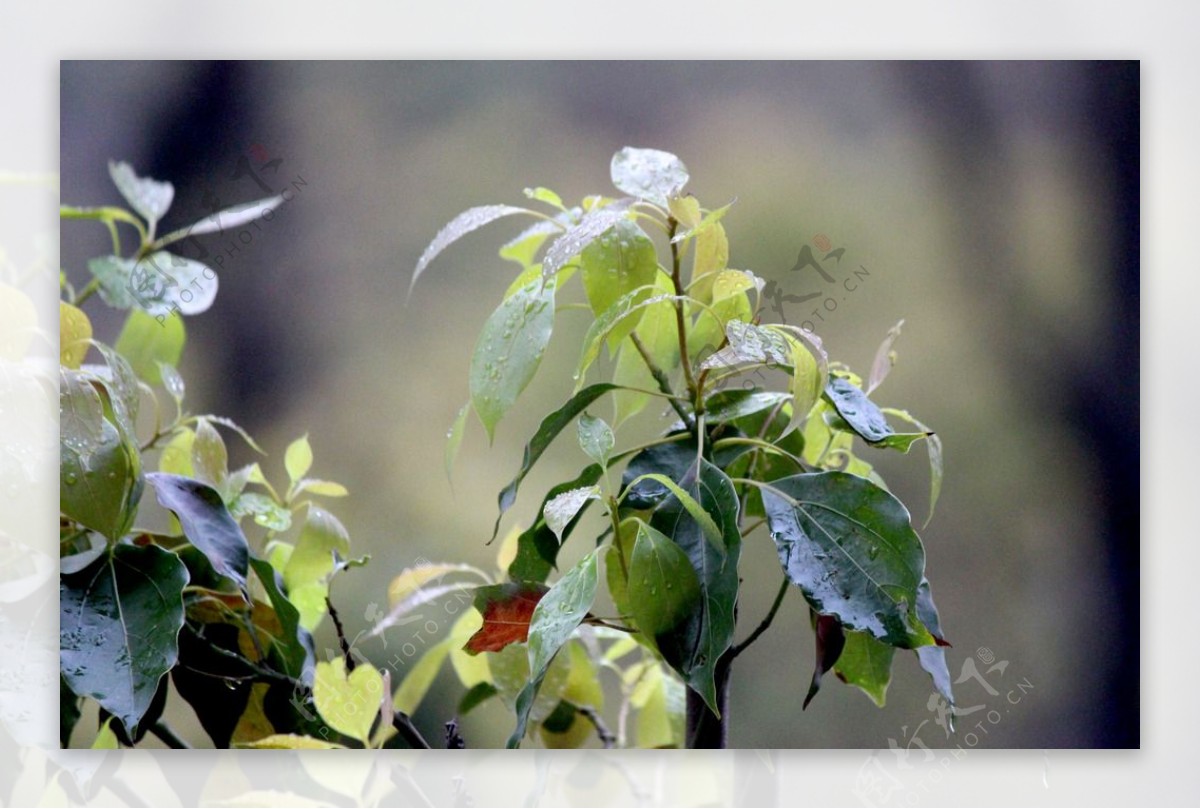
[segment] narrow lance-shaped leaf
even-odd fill
[[[251,557],[249,564],[262,584],[272,608],[278,617],[284,635],[275,642],[285,673],[307,684],[312,682],[315,663],[315,647],[311,634],[300,625],[300,612],[285,595],[282,577],[267,560]]]
[[[763,503],[784,571],[801,590],[815,611],[837,617],[847,629],[865,631],[893,646],[913,648],[935,642],[916,614],[917,588],[924,574],[925,552],[911,525],[907,509],[894,496],[865,479],[839,471],[791,476],[762,485]]]
[[[918,587],[917,614],[929,629],[935,640],[936,645],[919,647],[916,651],[921,666],[930,676],[938,692],[953,706],[954,700],[949,670],[947,665],[944,647],[951,645],[944,638],[937,609],[933,600],[930,583],[925,578]]]
[[[245,536],[226,508],[218,492],[202,482],[180,476],[163,473],[150,473],[146,478],[154,488],[160,505],[175,513],[188,540],[205,555],[218,573],[231,579],[245,593],[248,568],[249,550]]]
[[[923,525],[927,526],[932,518],[936,503],[939,497],[943,478],[943,448],[941,438],[936,434],[906,411],[888,408],[884,412],[907,421],[920,430],[925,432],[927,439],[927,446],[931,475],[930,500],[929,513]]]
[[[452,476],[453,466],[463,438],[466,422],[470,409],[470,402],[462,406],[447,433],[444,454],[444,465],[448,481]]]
[[[647,285],[633,290],[623,295],[593,321],[583,339],[583,346],[575,373],[577,389],[582,387],[587,370],[600,355],[601,347],[606,339],[615,332],[621,330],[624,324],[636,324],[636,318],[641,317],[647,308],[662,303],[676,300],[676,296],[662,293],[656,285]]]
[[[887,335],[878,348],[871,367],[865,392],[869,394],[882,383],[890,372],[896,360],[896,356],[893,347],[900,334],[905,321],[901,319],[889,331]]]
[[[525,447],[523,460],[516,476],[499,494],[499,514],[493,532],[493,539],[498,531],[500,520],[515,501],[518,487],[533,466],[562,430],[592,403],[602,395],[618,387],[610,383],[600,383],[583,389],[577,393],[564,405],[544,418],[533,436]]]
[[[475,348],[470,367],[470,389],[472,405],[491,440],[497,424],[532,379],[539,365],[553,331],[555,281],[535,279],[502,303],[487,320]]]
[[[519,213],[533,213],[526,208],[504,205],[489,205],[471,208],[459,214],[440,230],[433,240],[426,248],[419,259],[413,274],[409,290],[410,295],[419,277],[439,253],[463,236],[500,218]]]
[[[286,201],[283,195],[276,196],[247,203],[238,204],[209,215],[188,226],[161,237],[156,244],[163,246],[189,237],[214,233],[239,227],[257,219]]]
[[[160,678],[175,665],[178,655],[178,634],[185,618],[181,591],[188,582],[187,569],[177,556],[154,546],[117,545],[108,553],[77,574],[63,576],[60,581],[60,659],[62,675],[74,693],[94,699],[107,711],[116,716],[133,735],[157,692]]]
[[[522,689],[516,700],[517,725],[507,743],[508,748],[518,747],[523,737],[533,704],[550,663],[591,609],[598,581],[597,551],[592,551],[560,579],[541,599],[534,610],[529,629],[528,650],[530,680]]]

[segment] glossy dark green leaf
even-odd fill
[[[619,298],[635,289],[654,284],[658,269],[658,262],[654,245],[637,224],[622,218],[609,230],[584,249],[580,256],[582,281],[590,304],[594,313],[600,315],[610,308]],[[630,318],[608,334],[610,351],[637,326],[637,319]]]
[[[162,473],[150,473],[146,478],[154,488],[159,503],[176,515],[187,539],[208,558],[217,572],[229,578],[245,592],[249,553],[247,541],[240,527],[230,514],[216,490],[202,482],[181,476]]]
[[[543,582],[555,567],[561,542],[568,537],[588,504],[584,505],[562,531],[562,541],[547,524],[544,515],[545,506],[556,497],[568,491],[594,485],[603,474],[603,468],[598,464],[592,464],[583,470],[576,479],[555,486],[547,493],[533,525],[519,535],[517,542],[517,554],[508,569],[508,576],[515,580]]]
[[[916,614],[917,590],[924,574],[925,552],[912,526],[907,509],[892,495],[865,479],[838,471],[797,475],[773,481],[761,491],[767,517],[785,573],[803,592],[815,611],[837,617],[847,629],[865,631],[893,646],[911,649],[935,642]]]
[[[802,705],[803,711],[819,691],[823,675],[838,662],[845,646],[846,638],[840,622],[834,616],[814,615],[815,663],[810,686]]]
[[[675,629],[658,637],[658,645],[668,663],[680,673],[686,684],[702,697],[711,710],[717,712],[714,673],[718,660],[732,644],[739,582],[738,571],[741,543],[738,522],[739,501],[733,484],[720,469],[702,458],[699,471],[692,469],[680,483],[700,504],[721,530],[724,549],[719,551],[706,537],[703,528],[673,494],[665,498],[652,515],[651,526],[667,536],[685,552],[696,574],[701,593],[701,606]]]
[[[508,748],[518,747],[524,736],[530,713],[540,687],[552,660],[586,616],[594,601],[598,578],[598,551],[592,551],[550,588],[536,605],[529,627],[528,648],[530,679],[518,695],[516,703],[517,724],[507,743]]]
[[[226,623],[208,623],[185,627],[179,638],[179,664],[172,669],[171,678],[179,695],[192,706],[201,725],[217,748],[228,748],[234,731],[247,705],[253,684],[247,677],[248,669],[228,654],[241,655],[238,639],[239,627]],[[227,654],[216,651],[213,647],[224,650]]]
[[[667,208],[670,198],[677,196],[689,179],[687,169],[678,157],[670,153],[655,149],[626,147],[614,154],[610,166],[611,179],[615,187],[627,194],[653,203],[663,208]]]
[[[859,388],[846,378],[838,377],[831,380],[825,390],[825,397],[835,408],[838,414],[852,431],[874,446],[893,448],[906,453],[915,441],[932,436],[932,432],[906,433],[897,433],[887,422],[884,412],[867,397]]]
[[[954,700],[950,675],[943,646],[949,646],[943,634],[937,609],[934,603],[930,585],[927,579],[923,579],[918,589],[917,606],[917,614],[936,640],[935,645],[921,647],[915,650],[921,666],[930,676],[936,689],[947,701],[950,705],[954,705]]]
[[[72,692],[65,679],[60,676],[60,747],[66,749],[70,747],[70,738],[81,715],[81,699]]]
[[[485,681],[472,686],[463,696],[458,704],[457,713],[458,717],[464,717],[477,707],[499,693],[495,685]]]
[[[284,593],[282,577],[268,561],[251,556],[249,563],[262,584],[271,605],[279,619],[284,636],[274,641],[275,657],[284,673],[307,684],[311,684],[315,668],[315,649],[312,635],[301,626],[299,610],[295,607]]]
[[[80,573],[60,578],[60,661],[62,674],[73,692],[95,700],[134,733],[155,696],[161,677],[175,665],[178,655],[178,635],[184,619],[182,592],[188,581],[186,568],[176,556],[153,545],[142,546],[118,545]]]
[[[845,647],[834,671],[840,680],[861,690],[880,708],[886,704],[886,694],[890,681],[895,649],[864,632],[848,631],[845,635]],[[924,649],[931,649],[936,647],[920,647],[918,654]]]
[[[694,440],[685,437],[680,440],[654,445],[636,454],[628,463],[622,477],[621,489],[626,492],[622,505],[626,509],[638,510],[654,508],[671,493],[662,482],[644,476],[657,473],[664,475],[677,483],[681,482],[695,461],[697,455]]]
[[[130,440],[106,414],[108,394],[102,383],[91,380],[85,373],[60,369],[60,509],[63,515],[114,540],[124,534],[132,523],[142,488],[140,456]]]
[[[491,439],[498,423],[532,379],[539,365],[553,331],[555,280],[535,279],[499,305],[484,325],[472,356],[469,378],[472,405]]]
[[[535,433],[525,448],[522,464],[516,476],[499,494],[499,514],[493,532],[493,539],[499,528],[500,519],[515,501],[516,495],[521,482],[533,466],[562,430],[599,397],[617,387],[609,383],[601,383],[586,387],[571,397],[567,403],[544,418]]]
[[[737,389],[719,391],[710,395],[705,402],[705,411],[707,420],[711,425],[737,420],[769,410],[778,406],[789,399],[788,394],[782,392]]]
[[[654,528],[638,520],[636,537],[629,560],[629,578],[627,588],[627,605],[637,628],[651,638],[673,631],[695,611],[700,601],[700,585],[689,558],[680,546]]]

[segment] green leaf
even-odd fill
[[[294,750],[321,749],[345,749],[343,745],[325,741],[309,736],[294,734],[274,734],[254,741],[237,743],[237,747],[243,749]]]
[[[608,230],[627,217],[629,207],[634,200],[620,199],[603,206],[591,209],[578,222],[556,238],[547,248],[542,264],[543,278],[548,279],[555,275],[574,257],[579,255],[593,242]]]
[[[177,408],[181,412],[183,399],[185,394],[185,382],[178,372],[173,366],[159,361],[156,365],[159,373],[160,380],[168,393],[176,403]]]
[[[68,303],[60,300],[60,364],[74,370],[79,368],[88,351],[93,332],[90,321],[83,311]]]
[[[865,393],[869,395],[886,377],[890,372],[896,360],[896,354],[893,347],[900,334],[905,321],[901,319],[889,331],[887,335],[877,350],[869,375]]]
[[[351,672],[347,672],[345,660],[341,657],[336,657],[329,661],[322,661],[317,664],[313,688],[314,703],[323,720],[332,728],[340,733],[360,741],[365,746],[370,746],[370,731],[375,719],[379,714],[384,694],[383,678],[377,669],[367,663],[359,662]]]
[[[536,255],[542,245],[550,235],[561,232],[569,226],[570,220],[565,212],[556,217],[557,221],[539,221],[505,244],[499,251],[500,257],[518,264],[533,274],[541,274],[541,269],[534,261]]]
[[[290,443],[285,452],[285,468],[293,485],[306,475],[311,468],[313,461],[313,453],[306,434]]]
[[[110,716],[109,718],[105,720],[98,733],[96,738],[92,744],[90,749],[118,749],[119,745],[116,735],[110,726],[114,718]]]
[[[588,502],[600,498],[600,487],[592,485],[563,492],[547,502],[543,509],[543,513],[546,524],[555,535],[561,545],[563,530],[572,522]]]
[[[307,514],[295,548],[287,562],[283,578],[290,599],[300,613],[300,626],[311,631],[319,624],[326,611],[326,599],[328,592],[328,578],[334,569],[334,554],[343,559],[349,555],[349,536],[341,522],[330,513],[310,503],[307,508]]]
[[[509,578],[543,583],[555,567],[561,543],[570,533],[588,503],[584,503],[574,519],[563,528],[560,539],[547,523],[544,516],[545,507],[556,497],[568,491],[594,485],[603,474],[603,468],[598,464],[592,464],[583,470],[576,479],[558,485],[549,490],[538,512],[538,517],[530,528],[521,533],[518,538],[516,556],[508,568]]]
[[[115,541],[126,532],[132,523],[142,488],[141,462],[136,447],[105,415],[105,400],[109,397],[103,385],[80,372],[62,368],[60,375],[60,509],[63,515]]]
[[[583,340],[583,346],[575,374],[577,390],[582,387],[586,371],[599,356],[602,344],[610,334],[621,331],[623,324],[636,323],[636,318],[641,317],[646,308],[674,300],[674,296],[663,293],[654,285],[648,285],[632,290],[622,296],[592,322]]]
[[[174,188],[171,183],[146,177],[139,177],[128,163],[109,161],[108,167],[111,178],[121,194],[135,211],[147,221],[151,230],[171,206],[174,195]]]
[[[444,464],[447,480],[451,479],[453,466],[463,438],[466,422],[471,406],[469,402],[462,406],[447,433],[444,454]]]
[[[836,616],[847,629],[864,631],[895,647],[914,648],[935,642],[916,614],[917,588],[923,576],[925,552],[910,522],[909,512],[898,499],[864,478],[836,471],[784,477],[763,487],[762,496],[770,528],[786,575],[801,589],[815,612]]]
[[[513,505],[520,484],[533,466],[562,430],[599,397],[617,387],[610,383],[600,383],[580,390],[564,405],[544,418],[533,436],[525,447],[523,461],[517,474],[499,494],[499,514],[493,532],[493,539],[498,532],[500,521],[506,511]]]
[[[706,537],[700,523],[678,497],[670,496],[653,513],[650,524],[680,547],[689,559],[698,579],[703,607],[693,613],[676,629],[657,638],[659,648],[667,662],[682,676],[686,684],[699,694],[714,713],[718,711],[714,675],[717,662],[733,642],[736,604],[739,586],[738,569],[741,541],[738,525],[739,501],[733,482],[718,468],[702,458],[699,470],[693,470],[683,481],[684,486],[721,530],[723,551],[718,551]]]
[[[692,277],[688,287],[689,294],[703,303],[711,302],[713,282],[717,273],[727,267],[729,256],[728,240],[723,225],[719,223],[697,234],[694,253]]]
[[[480,335],[473,354],[470,371],[470,391],[472,404],[491,441],[496,425],[535,375],[553,331],[555,281],[535,279],[501,304],[488,319]]]
[[[269,496],[255,492],[242,492],[231,504],[229,508],[231,514],[235,520],[239,520],[246,515],[252,515],[255,523],[272,531],[279,532],[287,531],[292,522],[292,511],[276,503],[274,499]]]
[[[636,732],[637,745],[642,748],[684,747],[685,741],[686,690],[681,682],[655,663],[647,667],[630,702],[638,709]]]
[[[716,424],[728,422],[747,417],[776,407],[789,399],[788,394],[770,391],[733,389],[715,392],[705,399],[705,409],[706,419],[709,424]]]
[[[580,256],[583,284],[593,312],[599,316],[625,294],[635,289],[654,284],[658,269],[657,255],[653,244],[636,223],[623,219],[583,250]],[[637,321],[631,318],[624,321],[621,327],[609,334],[610,351],[637,326]]]
[[[186,339],[186,331],[182,318],[174,317],[164,318],[161,322],[141,309],[135,308],[130,311],[115,345],[116,351],[125,357],[138,377],[152,385],[164,382],[158,364],[165,363],[173,367],[178,367]]]
[[[94,343],[106,361],[107,369],[96,369],[108,394],[106,417],[109,407],[114,422],[126,438],[132,441],[136,438],[135,427],[139,410],[140,392],[137,379],[125,358],[104,343]],[[89,366],[84,370],[93,370],[96,366]]]
[[[225,444],[215,428],[206,420],[202,418],[198,420],[192,445],[192,466],[196,478],[215,489],[225,500],[228,480],[228,457]]]
[[[906,411],[888,408],[884,412],[907,421],[926,434],[928,455],[930,464],[931,478],[930,500],[929,513],[923,526],[927,526],[932,518],[936,503],[939,497],[943,476],[943,449],[940,437]]]
[[[637,628],[651,638],[673,631],[690,616],[700,602],[700,584],[688,556],[681,547],[659,531],[637,520],[637,532],[629,565],[629,579],[627,589],[627,603]]]
[[[917,614],[936,640],[935,645],[921,647],[915,650],[921,666],[930,676],[937,690],[952,707],[954,703],[951,681],[943,646],[949,645],[944,638],[937,609],[933,601],[930,584],[927,579],[923,579],[918,589],[917,604]]]
[[[80,703],[80,698],[71,691],[64,678],[60,676],[60,747],[66,749],[70,747],[70,738],[81,716]]]
[[[675,309],[670,299],[663,299],[658,303],[646,306],[634,332],[655,365],[669,375],[679,364],[679,345]],[[659,385],[650,372],[643,357],[630,338],[621,344],[612,380],[617,384],[644,390],[653,390]],[[645,393],[621,390],[614,394],[616,410],[615,422],[618,426],[644,408],[652,397]],[[673,284],[667,272],[659,271],[656,277],[656,286],[659,294],[669,295],[673,294]]]
[[[175,665],[178,654],[177,637],[184,620],[182,592],[189,579],[186,568],[176,556],[155,546],[118,545],[79,573],[60,577],[60,663],[63,676],[74,693],[93,699],[122,722],[131,735],[136,733],[137,727],[152,702],[162,676]]]
[[[672,496],[679,501],[692,518],[700,527],[705,537],[719,554],[724,552],[724,542],[721,529],[713,518],[707,512],[698,500],[678,485],[669,476],[659,473],[648,473],[633,480],[630,486],[636,486],[644,480],[654,481],[665,487]]]
[[[395,710],[411,715],[415,712],[428,692],[455,642],[454,638],[449,638],[426,650],[411,668],[394,695],[393,706]]]
[[[839,416],[845,421],[852,431],[869,443],[885,446],[893,446],[906,452],[912,441],[925,436],[919,434],[912,436],[902,436],[902,440],[895,444],[883,443],[895,436],[895,432],[888,423],[882,411],[851,381],[841,376],[830,380],[825,390],[825,397],[835,408]]]
[[[847,631],[845,635],[845,647],[835,667],[835,673],[843,682],[860,688],[879,707],[885,707],[886,693],[891,677],[891,669],[895,651],[893,647],[881,642],[865,632]]]
[[[599,464],[606,465],[615,444],[615,439],[611,427],[601,419],[595,418],[584,412],[578,422],[577,427],[580,446],[587,455]]]
[[[248,570],[249,548],[241,529],[226,508],[218,492],[200,481],[163,473],[150,473],[146,478],[154,488],[159,504],[175,514],[188,540],[206,556],[216,572],[231,579],[245,592]]]
[[[518,695],[516,705],[517,725],[507,744],[509,748],[518,747],[524,735],[532,706],[547,670],[552,660],[586,616],[593,603],[598,579],[597,551],[592,551],[550,588],[537,604],[529,627],[528,654],[531,678]]]
[[[519,213],[533,213],[527,209],[505,205],[490,205],[471,208],[459,214],[440,230],[431,243],[427,246],[415,267],[409,290],[410,295],[419,277],[439,253],[463,236],[500,218]]]
[[[193,629],[194,619],[192,620],[179,636],[179,663],[171,671],[171,679],[177,692],[194,710],[198,720],[217,748],[227,748],[240,719],[250,700],[253,682],[246,679],[247,667],[229,654],[241,657],[240,637],[250,638],[239,626],[229,622],[207,621],[200,624],[198,629]]]
[[[792,349],[785,337],[771,329],[735,319],[725,323],[726,346],[705,359],[701,365],[703,369],[734,367],[745,364],[766,364],[770,366],[790,369],[792,364]]]
[[[720,208],[711,211],[705,215],[701,221],[678,232],[671,241],[675,244],[696,236],[714,227],[722,219],[735,202],[731,202]]]
[[[545,203],[562,210],[566,210],[561,198],[557,193],[550,189],[541,186],[534,188],[528,188],[524,189],[525,196],[531,199]]]
[[[315,661],[315,649],[311,634],[300,625],[300,613],[296,607],[284,594],[283,578],[268,561],[251,556],[249,563],[262,584],[273,609],[279,619],[283,634],[275,643],[282,670],[290,676],[305,683],[312,683]]]
[[[123,309],[139,306],[161,323],[174,314],[193,315],[202,313],[212,305],[218,291],[218,278],[214,270],[199,262],[161,250],[138,260],[109,256],[92,259],[88,264],[89,270],[100,282],[99,293],[110,306]]]
[[[674,154],[654,149],[626,147],[615,153],[611,161],[610,172],[614,186],[625,193],[666,208],[670,199],[679,195],[689,178],[686,167]]]

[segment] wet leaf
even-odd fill
[[[287,200],[281,195],[235,205],[205,217],[189,226],[162,237],[161,243],[166,244],[189,237],[215,233],[240,227],[262,217],[265,212],[273,210]]]
[[[239,720],[245,710],[251,694],[252,682],[244,679],[249,671],[245,666],[227,655],[213,650],[214,646],[228,653],[240,654],[239,634],[243,631],[234,624],[222,622],[200,623],[201,636],[189,626],[179,635],[179,664],[172,669],[171,678],[179,695],[192,706],[201,725],[217,748],[228,747]]]
[[[175,665],[178,657],[177,637],[184,620],[182,590],[189,580],[185,566],[176,556],[155,546],[118,545],[79,573],[60,577],[60,659],[62,675],[74,693],[95,700],[134,734],[155,695],[161,677]]]
[[[873,446],[893,448],[906,453],[915,441],[929,437],[932,433],[896,433],[887,422],[884,412],[876,405],[850,380],[839,377],[831,380],[825,390],[825,397],[835,408],[838,414],[851,430]]]
[[[834,669],[839,679],[862,690],[879,707],[885,707],[886,693],[890,682],[895,649],[864,632],[851,631],[845,633],[845,648]],[[920,647],[918,654],[924,649],[933,647]]]
[[[282,670],[290,676],[304,683],[312,683],[315,663],[315,651],[312,635],[300,624],[300,612],[284,593],[283,578],[268,561],[251,556],[250,564],[259,580],[280,623],[281,636],[273,642]]]
[[[615,438],[609,425],[601,419],[593,417],[585,412],[578,421],[577,427],[580,446],[587,455],[597,463],[603,465],[607,464],[610,455],[615,444]]]
[[[612,334],[618,334],[623,337],[631,331],[648,308],[664,303],[670,303],[675,297],[664,293],[655,285],[646,285],[627,292],[619,298],[593,321],[583,339],[583,346],[575,373],[577,389],[582,387],[587,370],[599,356],[603,344]]]
[[[549,279],[556,274],[574,257],[579,255],[593,242],[608,230],[626,217],[633,199],[618,199],[603,207],[594,208],[583,215],[579,222],[571,227],[552,241],[546,251],[542,264],[542,274],[544,279]]]
[[[629,563],[629,579],[627,587],[627,605],[637,628],[651,638],[674,630],[691,615],[700,604],[700,584],[688,556],[681,547],[659,531],[637,520],[637,532]]]
[[[204,419],[198,419],[191,450],[192,456],[192,466],[196,478],[214,489],[225,498],[228,479],[227,452],[224,442],[214,427]]]
[[[934,603],[929,582],[925,578],[918,587],[917,608],[918,616],[930,631],[936,641],[935,645],[921,647],[915,650],[921,666],[930,676],[936,689],[952,707],[955,704],[949,670],[947,665],[944,647],[950,645],[944,638],[937,609]]]
[[[555,535],[561,545],[563,532],[568,524],[577,516],[585,504],[600,497],[599,487],[594,485],[565,491],[547,502],[543,510],[543,514],[546,524]]]
[[[906,411],[888,408],[883,411],[888,414],[905,420],[926,434],[928,455],[930,464],[931,478],[929,515],[923,525],[927,526],[932,518],[936,503],[939,497],[943,478],[943,449],[940,437]]]
[[[176,515],[188,540],[203,553],[218,573],[231,579],[245,592],[248,569],[249,549],[245,536],[226,508],[219,493],[211,487],[199,481],[165,473],[150,473],[147,477],[148,482],[153,486],[159,503]]]
[[[598,577],[597,551],[592,551],[570,570],[539,600],[533,612],[528,634],[528,655],[531,679],[522,689],[516,700],[517,725],[507,743],[508,748],[518,747],[522,740],[535,698],[551,662],[590,610],[594,600]],[[485,628],[487,624],[487,616],[485,612]]]
[[[428,266],[440,252],[463,236],[500,218],[519,213],[532,213],[525,208],[504,205],[489,205],[471,208],[459,214],[440,230],[431,243],[426,247],[415,268],[409,290],[410,294],[418,279]]]
[[[658,270],[657,255],[653,244],[637,224],[622,218],[610,229],[585,248],[579,257],[583,284],[594,314],[600,315],[626,293],[654,283]],[[630,318],[608,335],[610,351],[637,326],[637,319]]]
[[[864,631],[893,646],[912,649],[934,641],[916,614],[917,588],[924,574],[924,548],[912,527],[907,509],[892,495],[863,478],[840,471],[797,475],[773,481],[761,492],[767,517],[785,573],[802,591],[815,612],[836,616],[847,629]]]
[[[571,490],[594,485],[603,474],[603,468],[598,464],[592,464],[583,470],[576,479],[555,486],[547,493],[533,525],[518,536],[516,557],[508,568],[508,576],[515,580],[543,582],[555,567],[561,543],[571,532],[588,503],[584,503],[574,520],[567,523],[561,532],[561,538],[547,523],[544,516],[545,506],[556,497]]]
[[[471,406],[469,402],[462,406],[447,433],[444,454],[444,464],[446,475],[448,480],[452,478],[453,466],[462,442],[466,422]]]
[[[67,303],[60,300],[60,363],[70,369],[74,370],[79,368],[89,349],[92,336],[92,327],[90,321],[83,311]]]
[[[535,608],[549,589],[540,584],[529,582],[513,582],[503,584],[483,586],[475,589],[474,605],[484,619],[481,628],[469,638],[464,647],[465,651],[473,654],[498,651],[513,643],[524,643],[528,637],[530,624]]]
[[[469,375],[471,402],[491,441],[496,426],[534,376],[550,339],[553,330],[555,281],[535,279],[499,305],[485,323],[473,353]]]
[[[146,220],[152,230],[157,222],[171,206],[174,195],[174,188],[171,183],[138,176],[130,165],[123,161],[110,161],[108,165],[110,176],[119,191],[134,210]]]
[[[625,147],[613,155],[610,170],[613,185],[624,193],[666,208],[670,198],[678,196],[689,179],[687,169],[679,158],[668,152],[652,149]]]

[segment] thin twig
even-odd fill
[[[415,749],[431,749],[429,744],[416,728],[408,714],[401,711],[396,711],[393,716],[392,725],[408,745]]]
[[[209,641],[208,645],[210,650],[218,654],[236,661],[252,673],[259,679],[271,682],[275,682],[287,685],[295,690],[307,691],[309,687],[302,682],[282,673],[259,666],[241,655],[214,644]],[[193,634],[202,639],[207,640],[203,635],[193,629]],[[230,679],[238,679],[235,677],[230,675]]]
[[[774,601],[767,615],[757,628],[740,644],[734,646],[729,653],[729,660],[734,659],[762,635],[772,623],[789,588],[790,580],[785,576]]]
[[[577,711],[591,722],[595,728],[598,737],[605,749],[611,749],[616,745],[617,738],[609,729],[597,712],[592,708],[588,706],[577,706]]]
[[[688,413],[680,402],[681,397],[675,394],[670,384],[667,374],[656,364],[638,335],[634,332],[630,336],[635,347],[638,351],[652,376],[664,395],[668,396],[669,403],[689,429],[694,431],[695,421],[693,415]]]
[[[148,731],[157,737],[166,744],[169,748],[176,749],[191,749],[191,745],[184,740],[175,733],[166,722],[160,719],[149,727]]]
[[[327,609],[334,624],[336,632],[345,662],[346,672],[349,673],[355,669],[355,662],[351,653],[351,648],[345,634],[344,629],[337,612],[328,596],[326,596],[326,601]]]
[[[674,303],[681,361],[689,393],[693,400],[694,408],[698,415],[702,408],[695,379],[692,372],[688,347],[683,298],[686,294],[681,278],[681,257],[677,243],[673,242],[679,222],[673,217],[668,217],[668,236],[672,257],[672,279],[676,295]]]

